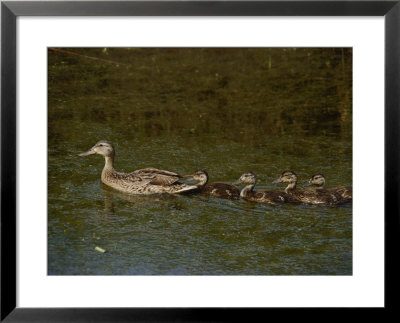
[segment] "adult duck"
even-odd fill
[[[198,189],[199,184],[189,185],[178,181],[188,176],[182,176],[176,173],[152,168],[147,168],[138,170],[128,173],[119,172],[114,169],[115,150],[113,144],[110,142],[102,139],[86,152],[79,154],[79,156],[87,156],[97,154],[103,156],[105,159],[105,165],[101,174],[101,179],[103,183],[119,191],[132,194],[161,194],[166,193],[173,194],[185,192]]]

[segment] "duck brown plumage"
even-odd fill
[[[326,180],[323,174],[319,173],[312,175],[310,179],[307,181],[305,185],[310,187],[316,190],[323,190],[335,192],[342,196],[344,200],[351,201],[352,199],[352,187],[350,186],[342,186],[330,188],[325,188],[326,182]]]
[[[280,191],[262,190],[255,191],[254,189],[256,182],[256,175],[252,172],[247,172],[242,174],[238,181],[233,184],[245,184],[244,188],[240,191],[240,198],[250,201],[261,203],[274,204],[278,204],[287,202],[293,200],[292,196]]]
[[[219,182],[216,182],[208,184],[208,176],[207,171],[203,170],[197,172],[192,175],[193,179],[197,180],[201,186],[200,191],[201,193],[221,198],[234,199],[240,199],[240,190],[235,186],[231,184]]]
[[[89,150],[78,155],[85,156],[96,154],[102,155],[105,159],[105,165],[101,174],[101,179],[103,183],[115,189],[126,193],[137,194],[159,194],[166,193],[175,194],[198,189],[200,184],[189,185],[178,182],[181,179],[185,177],[173,172],[151,168],[147,168],[134,171],[130,173],[124,173],[116,171],[114,168],[115,148],[111,142],[105,140],[101,140]]]
[[[231,199],[240,199],[240,190],[235,186],[231,184],[219,182],[214,182],[204,187],[202,191],[202,193],[210,195],[217,197]]]
[[[300,202],[305,204],[322,205],[334,205],[341,204],[346,202],[344,198],[337,192],[324,190],[317,190],[313,191],[307,190],[299,190],[296,188],[297,182],[297,176],[295,172],[288,170],[284,171],[278,179],[273,182],[276,183],[286,183],[289,185],[285,188],[285,192],[290,195],[295,199]]]

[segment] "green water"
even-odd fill
[[[64,48],[62,52],[49,49],[48,142],[48,274],[53,275],[352,275],[352,206],[322,207],[300,205],[263,205],[242,200],[234,201],[199,195],[131,196],[114,191],[101,184],[100,175],[105,160],[100,156],[77,157],[78,153],[85,151],[102,139],[111,140],[116,148],[116,170],[128,172],[145,167],[154,167],[184,174],[204,168],[210,174],[210,181],[234,181],[244,172],[251,170],[258,175],[258,188],[284,189],[271,183],[285,169],[295,170],[302,185],[313,173],[322,172],[327,179],[328,186],[352,185],[352,49],[273,48],[245,49],[178,49],[140,48],[100,49]],[[97,251],[96,246],[105,249],[105,253]]]

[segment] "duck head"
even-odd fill
[[[272,183],[276,184],[277,183],[286,183],[289,185],[285,188],[285,192],[290,192],[288,191],[296,188],[297,180],[297,176],[295,172],[289,170],[285,170],[287,171],[282,172],[281,176],[277,179],[272,182]]]
[[[251,171],[243,174],[241,176],[236,182],[232,183],[234,185],[238,185],[242,184],[247,185],[255,185],[256,183],[256,175],[252,172]]]
[[[81,156],[86,156],[90,155],[97,154],[101,155],[105,157],[114,157],[115,153],[114,147],[111,142],[104,140],[100,140],[102,141],[97,142],[92,148],[87,151],[80,154],[78,155]]]
[[[324,175],[320,174],[315,174],[303,185],[306,186],[311,186],[311,185],[319,187],[323,187],[325,184],[325,179]]]
[[[204,170],[200,170],[189,176],[187,176],[191,179],[198,181],[198,184],[195,184],[201,186],[205,185],[208,181],[208,173]]]
[[[277,183],[285,183],[292,184],[297,182],[297,176],[295,172],[289,170],[285,170],[287,171],[282,172],[281,176],[272,182],[272,183],[276,184]]]

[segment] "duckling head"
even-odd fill
[[[115,152],[114,147],[111,142],[104,140],[100,140],[102,141],[97,142],[92,148],[87,151],[83,153],[79,154],[79,156],[86,156],[90,155],[97,154],[101,155],[105,157],[114,157]]]
[[[297,176],[295,172],[289,170],[285,170],[287,171],[282,172],[281,176],[277,179],[272,182],[272,183],[276,184],[277,183],[284,183],[293,184],[297,183]]]
[[[305,184],[305,186],[309,186],[312,185],[320,187],[323,187],[325,184],[326,183],[324,175],[320,174],[314,174]]]
[[[255,185],[256,183],[256,175],[252,172],[251,171],[243,174],[241,176],[236,182],[232,183],[234,185],[238,185],[242,184],[247,185]]]
[[[201,186],[204,185],[208,182],[208,173],[204,170],[200,170],[194,173],[195,174],[190,175],[190,179],[191,178],[194,180],[198,181],[198,184],[196,184]]]

